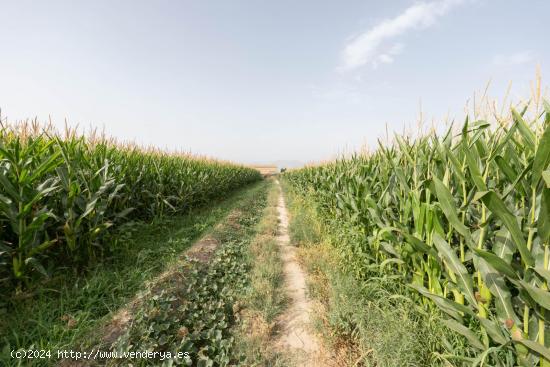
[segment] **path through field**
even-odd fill
[[[321,353],[319,343],[315,335],[309,331],[310,323],[311,304],[306,295],[306,284],[305,275],[297,261],[296,256],[296,247],[291,245],[288,233],[288,215],[284,199],[281,192],[279,199],[278,207],[277,208],[280,222],[279,227],[278,242],[281,247],[281,257],[283,261],[286,286],[286,290],[289,297],[289,305],[287,309],[280,317],[278,321],[280,329],[280,334],[277,344],[278,349],[285,353],[289,353],[296,358],[297,366],[320,366],[325,364],[320,361]]]

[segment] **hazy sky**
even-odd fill
[[[464,103],[491,78],[493,96],[503,96],[508,82],[513,80],[515,93],[526,94],[538,63],[544,77],[550,78],[549,1],[455,0],[417,1],[230,0],[162,1],[0,1],[0,109],[11,121],[35,116],[44,122],[49,116],[62,127],[66,118],[71,125],[104,127],[108,134],[162,147],[179,149],[242,162],[284,160],[310,161],[329,158],[336,153],[368,143],[372,145],[385,134],[385,126],[399,131],[417,119],[420,100],[425,116],[441,118],[449,111],[461,119]]]

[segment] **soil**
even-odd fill
[[[277,239],[281,249],[281,259],[283,260],[286,286],[286,290],[289,298],[289,305],[287,309],[277,320],[277,329],[280,330],[276,343],[276,347],[280,352],[289,353],[297,366],[326,366],[324,354],[318,339],[311,329],[310,315],[312,311],[312,304],[306,294],[306,277],[297,260],[296,247],[291,245],[288,233],[288,226],[289,220],[284,198],[281,193],[277,209],[279,217],[279,231]]]

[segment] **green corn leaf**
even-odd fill
[[[542,172],[542,177],[546,184],[546,188],[550,188],[550,170],[545,170],[547,171]]]
[[[533,300],[537,302],[537,304],[543,307],[548,310],[550,310],[550,293],[548,290],[544,290],[536,287],[522,280],[514,281],[514,283],[521,285],[522,288],[526,290],[529,295]]]
[[[537,222],[537,230],[542,242],[548,242],[550,238],[550,188],[543,188],[541,196],[541,202],[540,209]]]
[[[444,324],[450,329],[466,337],[472,346],[480,350],[485,350],[485,346],[481,342],[478,337],[475,333],[465,326],[453,320],[442,320],[443,324]]]
[[[14,155],[7,149],[5,145],[2,144],[2,142],[0,142],[0,158],[2,158],[7,159],[10,163],[15,164],[17,163],[17,161]]]
[[[510,233],[506,228],[507,227],[503,227],[495,231],[494,241],[492,251],[496,256],[509,265],[511,263],[513,256],[516,250],[516,247],[513,242]]]
[[[127,216],[130,213],[136,209],[134,208],[127,208],[118,213],[116,215],[117,218],[123,218]]]
[[[528,339],[522,339],[518,340],[515,340],[516,343],[519,343],[523,345],[533,352],[543,357],[548,360],[550,360],[550,349],[547,348],[536,342],[532,341]]]
[[[412,235],[409,234],[404,232],[401,232],[404,237],[405,237],[406,241],[414,247],[417,251],[428,254],[432,255],[435,258],[437,258],[437,253],[434,248],[427,245],[422,241]]]
[[[435,189],[439,202],[441,208],[446,217],[449,222],[453,227],[458,232],[471,244],[472,243],[472,239],[470,231],[467,228],[460,220],[457,215],[456,208],[452,195],[442,181],[435,177],[433,179]]]
[[[531,163],[524,168],[524,169],[516,178],[516,179],[504,192],[501,199],[505,199],[508,195],[512,193],[515,188],[519,185],[517,184],[523,183],[523,180],[526,175],[530,172],[531,172]],[[520,187],[520,192],[524,195],[526,195],[526,191],[521,185]]]
[[[398,258],[400,258],[401,257],[394,247],[393,245],[388,242],[384,241],[383,240],[380,244],[382,249],[389,254]]]
[[[451,300],[429,292],[426,288],[418,285],[410,284],[409,286],[417,291],[424,296],[430,299],[443,311],[458,321],[462,322],[463,318],[463,315],[475,316],[474,312],[468,307]]]
[[[50,240],[43,243],[35,247],[30,250],[28,256],[33,256],[44,251],[50,247],[57,243],[57,239],[53,239],[55,240]]]
[[[471,177],[478,190],[483,191],[488,190],[482,176],[479,170],[478,164],[476,158],[474,157],[473,150],[465,143],[463,147],[463,152],[465,156],[468,168],[470,172]]]
[[[80,218],[84,218],[86,217],[95,209],[99,199],[99,197],[94,197],[90,202],[86,204],[86,207]]]
[[[3,215],[10,220],[9,221],[16,234],[19,234],[18,227],[18,210],[14,203],[11,199],[4,196],[0,194],[0,215],[4,214]]]
[[[497,321],[481,317],[476,317],[481,324],[492,340],[501,345],[505,345],[509,342],[509,338],[507,338],[500,327],[501,323]]]
[[[534,259],[528,248],[524,237],[514,215],[512,215],[504,203],[494,191],[487,191],[486,192],[482,192],[477,195],[477,199],[481,199],[486,206],[501,220],[510,232],[516,246],[519,251],[524,262],[530,266],[534,265]]]
[[[520,322],[514,310],[511,299],[511,293],[506,284],[504,275],[499,273],[496,268],[490,266],[494,263],[499,265],[500,268],[506,268],[502,266],[509,266],[509,264],[494,262],[495,258],[491,256],[489,257],[493,262],[486,261],[486,258],[482,257],[476,258],[475,260],[476,267],[479,271],[485,284],[495,299],[498,317],[503,322],[506,320],[512,320],[516,323]],[[485,251],[485,257],[487,254]]]
[[[46,277],[49,277],[49,275],[45,268],[43,267],[37,259],[33,257],[28,257],[30,258],[25,259],[25,265],[29,266],[37,271]]]
[[[37,179],[54,170],[54,168],[60,164],[60,161],[57,159],[60,157],[60,153],[61,152],[57,151],[43,161],[37,168],[33,169],[33,173],[28,180],[31,183],[37,180]]]
[[[402,167],[394,167],[394,172],[397,177],[399,182],[402,187],[402,189],[409,193],[410,189],[402,169],[400,168]]]
[[[514,135],[517,129],[517,127],[514,123],[507,131],[504,127],[503,130],[507,132],[506,133],[504,137],[499,141],[497,146],[494,150],[492,155],[488,158],[488,161],[491,161],[497,157],[501,152],[508,144],[511,139],[513,139],[513,135]]]
[[[35,204],[44,199],[45,197],[58,190],[57,181],[55,178],[50,178],[36,188],[36,193],[34,197],[23,207],[22,213],[19,215],[25,215],[32,210]]]
[[[433,235],[434,244],[450,269],[456,275],[459,286],[471,305],[477,306],[473,290],[473,281],[471,276],[446,241],[436,233]]]
[[[525,147],[534,152],[535,144],[535,136],[523,118],[516,110],[512,108],[512,112],[513,118],[523,139],[525,143]]]
[[[477,249],[473,249],[475,253],[489,263],[494,269],[503,274],[513,279],[520,279],[513,267],[496,255],[490,252],[482,250],[475,248]]]
[[[541,276],[549,283],[550,283],[550,270],[545,269],[541,267],[536,266],[535,268],[534,266],[534,270]]]
[[[175,211],[175,207],[169,202],[165,199],[163,197],[162,202],[165,204],[171,209],[174,211]]]
[[[497,164],[500,170],[505,174],[509,181],[513,182],[517,179],[517,174],[509,164],[502,156],[499,155],[495,157],[495,161]]]
[[[0,194],[0,205],[3,205],[7,207],[11,206],[13,203],[12,199],[9,198]]]
[[[382,270],[387,266],[391,264],[404,264],[406,263],[402,260],[394,258],[390,258],[383,261],[380,265],[380,269]]]
[[[538,186],[543,170],[547,169],[550,162],[550,124],[545,130],[542,137],[539,142],[533,164],[531,186],[534,187]]]
[[[70,181],[68,169],[66,166],[59,166],[61,167],[56,167],[56,172],[64,188],[68,191],[70,185],[71,179]]]
[[[31,240],[36,234],[44,229],[45,222],[50,219],[57,219],[54,213],[50,211],[42,211],[37,213],[32,219],[31,223],[25,228],[25,233],[22,233],[21,236],[27,236],[30,238],[25,241],[25,245],[30,244]]]
[[[454,173],[461,183],[466,181],[466,178],[464,174],[462,169],[462,165],[461,165],[452,151],[452,150],[449,149],[444,152],[453,166],[453,173]]]
[[[18,202],[22,201],[22,198],[21,198],[17,189],[9,180],[6,174],[0,174],[0,185],[4,188],[5,192],[5,193],[9,195],[13,201]]]

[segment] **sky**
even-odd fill
[[[421,110],[425,119],[442,123],[446,115],[463,120],[465,102],[490,81],[490,95],[503,96],[512,81],[512,96],[527,97],[538,64],[543,78],[550,77],[549,2],[500,0],[367,1],[289,0],[263,1],[254,0],[106,1],[0,1],[0,106],[3,120],[15,121],[33,118],[63,127],[65,123],[85,129],[98,128],[119,139],[245,163],[284,161],[315,162],[368,145],[375,148],[377,139],[415,124]]]

